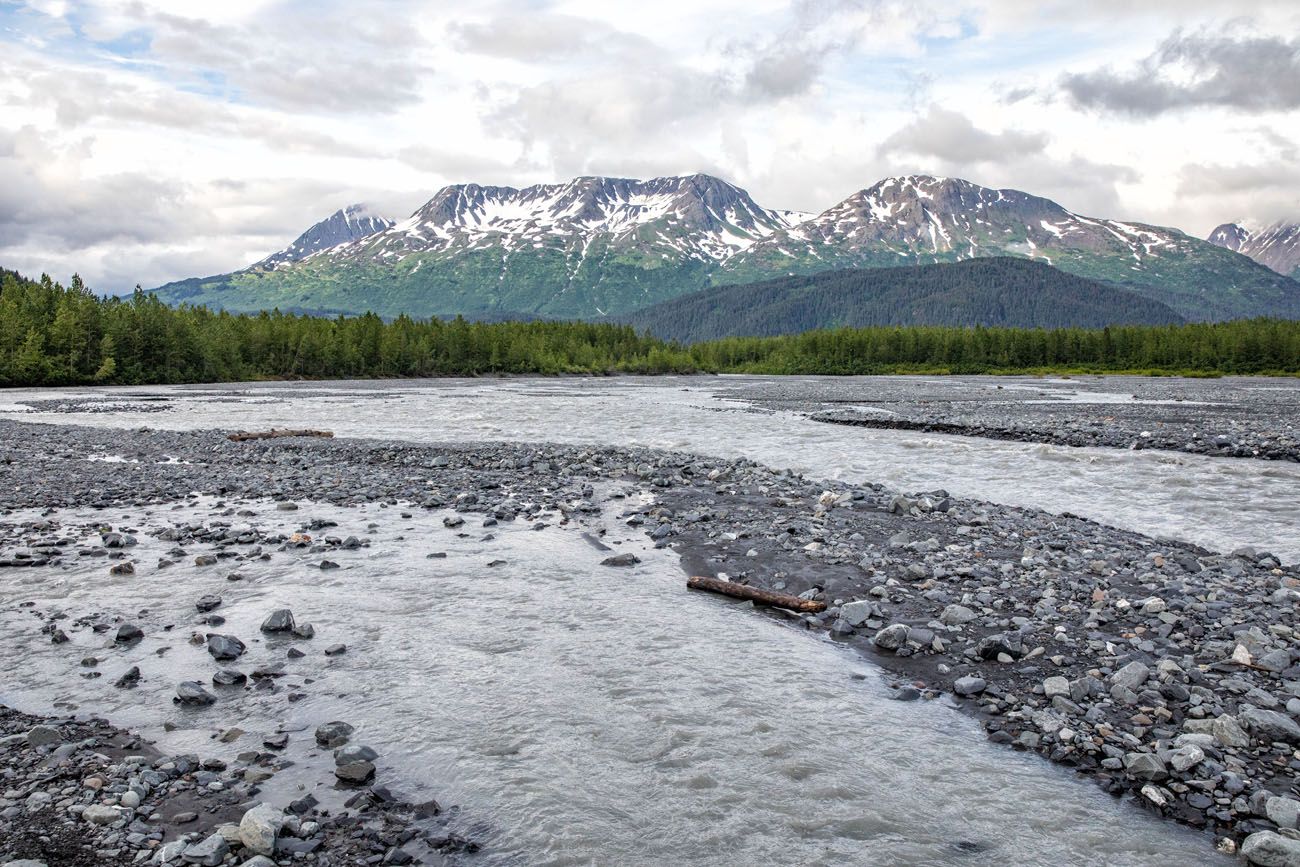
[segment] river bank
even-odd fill
[[[773,379],[733,390],[756,405],[805,413],[817,421],[877,429],[914,431],[1066,446],[1172,451],[1198,455],[1300,462],[1300,386],[1294,382],[1253,377],[1228,377],[1212,380],[1174,377],[1050,375],[1046,376],[964,376],[909,379],[894,377],[797,378],[789,382]]]
[[[718,575],[827,602],[826,614],[799,618],[799,625],[834,636],[895,676],[898,700],[949,700],[982,720],[991,740],[1065,764],[1117,794],[1130,791],[1147,809],[1235,841],[1295,824],[1300,671],[1292,626],[1300,585],[1295,568],[1262,550],[1219,553],[1109,528],[1081,519],[952,498],[940,490],[904,496],[877,486],[815,481],[755,464],[650,450],[509,444],[427,446],[354,440],[231,443],[216,433],[111,430],[5,423],[0,478],[10,506],[44,508],[194,502],[193,494],[346,504],[387,503],[450,513],[443,529],[462,534],[456,514],[486,522],[572,522],[609,510],[655,545],[675,549],[688,573]],[[0,562],[34,575],[74,554],[141,570],[203,568],[177,557],[167,566],[136,562],[131,547],[114,547],[84,523],[73,548],[48,541],[62,526],[35,527],[30,520],[5,526]],[[195,544],[247,563],[294,544],[288,525],[265,537],[212,535],[189,520],[151,526],[150,533],[174,535],[189,556]],[[48,611],[30,640],[48,642],[70,626]],[[325,557],[348,541],[318,542],[306,551]],[[92,617],[73,624],[78,631],[121,626]],[[629,486],[610,501],[602,490],[611,483]]]

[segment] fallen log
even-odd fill
[[[690,576],[687,582],[688,589],[702,590],[801,612],[817,613],[826,610],[825,602],[805,599],[792,595],[757,588],[737,583],[704,576]]]
[[[307,429],[295,430],[283,429],[279,430],[273,429],[265,432],[240,432],[229,434],[228,439],[235,442],[292,437],[306,437],[333,438],[334,434],[330,431],[313,430]]]

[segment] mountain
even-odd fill
[[[1259,231],[1254,232],[1236,223],[1227,223],[1216,228],[1208,237],[1209,242],[1244,255],[1277,272],[1300,280],[1300,223],[1277,222]]]
[[[1173,229],[1080,216],[1051,201],[1014,190],[994,190],[956,179],[911,176],[886,179],[817,215],[763,209],[742,188],[699,174],[646,180],[591,177],[521,189],[464,184],[445,187],[407,219],[379,231],[296,258],[275,256],[234,274],[180,281],[155,290],[166,302],[192,302],[241,311],[271,308],[328,313],[372,310],[383,315],[522,315],[585,318],[619,315],[708,287],[847,268],[873,268],[1012,256],[1037,260],[1078,276],[1103,281],[1167,305],[1189,320],[1265,315],[1300,317],[1300,285],[1241,255]]]
[[[394,225],[394,221],[374,213],[366,204],[354,204],[338,211],[314,225],[301,235],[288,247],[263,259],[254,266],[271,269],[283,264],[300,261],[315,253],[380,232]]]
[[[985,188],[960,179],[910,176],[889,178],[855,194],[813,218],[754,245],[727,262],[731,276],[758,280],[775,272],[806,273],[841,267],[879,267],[1011,255],[1040,260],[1061,270],[1124,288],[1167,305],[1188,319],[1218,319],[1263,315],[1300,317],[1300,283],[1274,275],[1242,257],[1173,229],[1074,214],[1053,201],[1015,190]]]
[[[736,252],[798,221],[803,215],[763,209],[742,189],[705,174],[647,180],[581,177],[565,184],[537,185],[522,189],[466,184],[445,187],[407,219],[371,236],[309,256],[287,268],[254,266],[237,274],[167,285],[156,291],[166,300],[204,303],[236,310],[281,309],[354,312],[369,309],[387,315],[511,313],[582,318],[624,312],[709,285],[713,274]]]
[[[625,317],[628,322],[661,338],[688,343],[730,336],[766,336],[842,326],[921,325],[1047,327],[1102,327],[1113,324],[1171,324],[1184,320],[1169,307],[1131,292],[1069,274],[1037,261],[999,257],[940,264],[843,270],[707,289],[655,305]]]

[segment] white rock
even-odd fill
[[[239,825],[240,835],[245,847],[256,854],[270,856],[274,851],[275,841],[284,823],[283,813],[267,804],[260,804],[245,813]]]

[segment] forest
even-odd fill
[[[416,320],[402,315],[388,322],[373,314],[332,318],[279,313],[233,314],[197,306],[170,307],[142,290],[126,297],[98,297],[75,276],[66,287],[46,277],[32,281],[6,270],[0,273],[0,386],[37,386],[217,382],[295,378],[314,379],[506,374],[737,372],[783,374],[1098,372],[1299,374],[1300,370],[1300,321],[1265,319],[1229,322],[1079,329],[890,326],[823,330],[774,337],[732,337],[685,345],[652,337],[624,324],[575,322],[469,322],[461,318]]]
[[[1100,328],[1110,324],[1173,324],[1184,320],[1166,305],[1122,289],[1066,273],[1041,262],[1007,257],[990,257],[959,262],[877,268],[852,268],[707,289],[668,300],[621,318],[664,339],[693,343],[734,335],[771,336],[826,328],[922,325],[1045,328],[1074,327]]]

